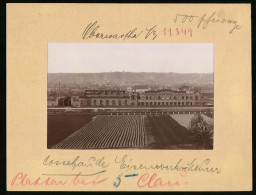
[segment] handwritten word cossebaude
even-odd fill
[[[73,170],[78,167],[88,167],[97,166],[103,168],[105,168],[109,166],[109,163],[106,162],[104,157],[98,158],[94,157],[90,157],[87,161],[82,161],[80,160],[80,156],[76,156],[73,160],[69,160],[65,161],[54,160],[50,158],[50,155],[49,155],[44,159],[43,164],[43,165],[52,166],[65,166],[72,167],[72,171]]]

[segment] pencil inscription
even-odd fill
[[[239,22],[238,21],[233,19],[221,18],[216,16],[216,12],[211,13],[213,14],[209,14],[205,13],[201,16],[197,15],[185,14],[176,14],[175,18],[173,20],[174,23],[176,23],[180,22],[185,24],[186,23],[191,23],[196,22],[197,29],[198,28],[206,29],[207,28],[209,24],[216,24],[216,23],[220,24],[231,25],[231,28],[229,32],[230,34],[234,32],[233,31],[241,29],[241,25],[237,23]]]
[[[142,36],[144,32],[144,37],[146,39],[150,38],[154,40],[157,36],[156,25],[152,27],[147,28],[144,30],[140,30],[136,27],[130,29],[123,33],[115,33],[117,32],[111,33],[106,33],[102,31],[101,27],[98,23],[97,21],[93,22],[92,22],[87,25],[82,34],[82,36],[83,40],[88,39],[96,38],[97,39],[110,39],[119,40],[119,39],[124,41],[130,39],[135,39]]]

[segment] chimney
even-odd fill
[[[60,82],[59,80],[59,85],[58,94],[59,100],[60,98]]]

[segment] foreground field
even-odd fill
[[[145,124],[147,136],[147,147],[149,148],[162,149],[186,149],[191,148],[191,141],[190,132],[184,127],[177,122],[169,115],[157,115],[153,116],[147,116],[146,121],[145,119]]]
[[[85,125],[65,139],[51,148],[60,149],[95,149],[118,148],[133,148],[131,147],[139,148],[145,146],[145,139],[144,116],[137,115],[131,116],[113,116],[97,115],[92,121]]]
[[[169,115],[168,114],[156,115],[99,115],[95,116],[91,114],[89,115],[76,115],[63,115],[65,116],[52,115],[48,116],[48,148],[61,149],[107,149],[128,148],[161,149],[191,149],[191,141],[190,132],[185,127],[180,124]]]
[[[96,115],[94,114],[50,114],[49,116],[48,114],[48,119],[47,124],[48,122],[47,133],[47,148],[50,148],[61,141],[66,138],[71,134],[79,129],[92,120],[92,118]]]

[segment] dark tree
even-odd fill
[[[195,145],[199,148],[204,149],[202,148],[208,149],[212,149],[213,147],[213,124],[209,122],[207,123],[201,115],[202,114],[195,114],[191,120],[189,130],[191,131],[192,139]]]
[[[71,97],[67,96],[66,98],[65,96],[64,102],[64,106],[71,106]]]

